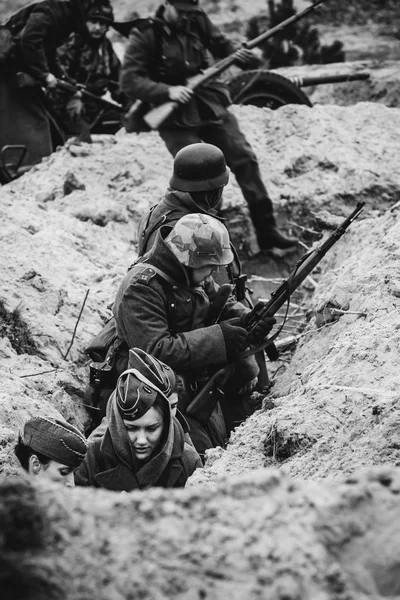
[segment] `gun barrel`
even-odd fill
[[[304,87],[318,85],[322,84],[343,83],[354,81],[368,80],[370,78],[370,74],[367,72],[359,72],[361,73],[345,74],[323,75],[319,76],[301,77],[289,77],[290,81],[299,87]]]

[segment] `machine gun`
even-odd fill
[[[197,75],[190,78],[185,85],[192,90],[195,90],[203,84],[216,77],[233,65],[237,59],[238,50],[225,58],[215,62],[214,64]],[[253,39],[242,44],[240,48],[251,49],[270,38],[291,24],[296,22],[319,7],[326,0],[316,0],[311,5],[300,12],[290,17],[274,27]],[[169,101],[152,109],[143,116],[143,119],[151,129],[158,129],[174,112],[180,104],[179,102]]]
[[[298,262],[289,276],[271,295],[271,299],[260,308],[256,305],[249,315],[246,327],[250,335],[255,329],[259,321],[266,317],[272,317],[285,303],[290,301],[291,295],[306,278],[325,255],[342,236],[351,224],[361,213],[365,202],[358,202],[356,207],[353,211],[322,244],[301,258]],[[191,402],[185,411],[190,415],[195,415],[205,404],[209,405],[210,399],[216,389],[221,393],[235,370],[235,363],[229,363],[215,373]],[[252,355],[267,347],[280,332],[272,337],[262,341],[260,344],[240,352],[237,359]]]

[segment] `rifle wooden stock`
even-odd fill
[[[143,119],[150,128],[154,130],[158,129],[175,111],[178,107],[180,103],[171,101],[156,107],[143,116]]]
[[[291,295],[306,278],[332,247],[342,236],[350,225],[360,214],[366,202],[358,202],[354,210],[335,230],[322,244],[300,259],[289,276],[271,295],[271,299],[260,313],[254,313],[249,318],[247,328],[250,333],[255,328],[260,319],[267,316],[271,317],[289,300]],[[229,363],[224,367],[217,371],[195,397],[188,406],[186,410],[189,414],[195,414],[197,410],[201,408],[216,386],[223,387],[235,369],[235,363]],[[253,355],[269,344],[267,339],[264,342],[248,350],[243,350],[238,356],[239,359],[245,356]]]
[[[203,84],[216,77],[235,63],[239,50],[232,54],[216,62],[211,66],[202,72],[190,78],[184,85],[194,91]],[[251,49],[257,46],[264,41],[267,40],[291,24],[296,22],[320,6],[325,0],[317,0],[302,11],[283,21],[271,29],[261,34],[255,38],[242,44],[241,48]],[[177,102],[167,102],[152,109],[147,114],[143,116],[144,120],[151,129],[158,129],[175,111],[180,104]]]

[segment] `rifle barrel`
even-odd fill
[[[271,294],[271,299],[260,313],[250,317],[247,328],[250,333],[261,317],[268,316],[273,316],[286,301],[290,298],[291,294],[309,274],[329,250],[346,231],[353,221],[358,217],[361,212],[365,202],[358,202],[354,210],[336,229],[322,244],[301,259],[297,264],[287,280],[282,283],[276,291]],[[225,382],[233,371],[235,367],[235,363],[229,363],[215,373],[190,403],[187,407],[186,411],[190,414],[195,414],[198,409],[202,407],[218,382],[219,387],[223,388]],[[238,358],[251,355],[266,347],[267,341],[250,350],[239,353]]]
[[[121,111],[125,110],[124,109],[123,105],[111,99],[106,99],[102,97],[92,93],[87,90],[85,85],[76,83],[76,84],[71,83],[63,80],[57,79],[57,84],[60,88],[73,93],[80,93],[84,96],[93,100],[101,104],[115,108]]]
[[[271,294],[271,300],[268,302],[259,316],[253,315],[248,322],[249,333],[254,329],[258,322],[258,320],[264,316],[273,316],[291,296],[293,290],[297,288],[306,278],[323,257],[345,232],[350,225],[359,216],[366,202],[360,201],[352,212],[333,232],[322,244],[300,259],[291,275]]]

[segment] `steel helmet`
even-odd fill
[[[212,144],[200,143],[194,143],[183,148],[175,155],[172,177],[170,181],[170,186],[175,189],[182,191],[204,191],[213,190],[226,185],[229,179],[229,170],[226,164],[224,155],[221,150]]]
[[[165,242],[180,263],[186,267],[197,268],[209,265],[216,265],[218,266],[230,264],[234,257],[230,247],[229,235],[225,226],[215,218],[208,215],[196,213],[185,215],[185,216],[178,220],[172,230],[166,238]]]

